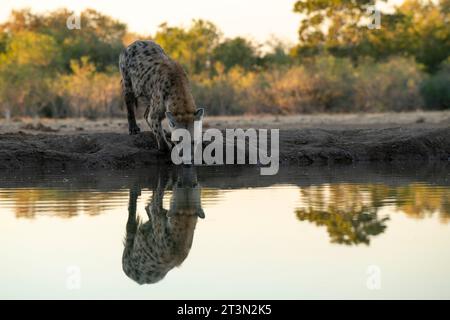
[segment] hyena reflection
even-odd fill
[[[163,174],[159,176],[157,185],[153,190],[153,195],[151,201],[145,208],[148,216],[148,221],[143,224],[136,215],[136,204],[140,191],[138,187],[134,187],[130,192],[129,213],[126,230],[125,246],[122,259],[123,269],[127,276],[140,284],[146,284],[155,283],[164,278],[167,273],[173,268],[180,265],[186,258],[192,245],[194,233],[198,217],[204,218],[204,213],[201,207],[201,190],[197,182],[196,172],[194,167],[180,169],[174,178]],[[169,210],[163,209],[163,199],[166,188],[173,191]]]

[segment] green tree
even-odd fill
[[[372,30],[364,26],[368,21],[367,6],[387,1],[359,0],[300,0],[295,3],[294,11],[302,15],[299,31],[299,43],[294,52],[297,56],[313,55],[325,51],[334,55],[351,57],[355,63],[360,56],[371,56],[377,59],[382,59],[392,55],[409,55],[415,58],[417,62],[424,64],[431,73],[438,70],[440,64],[450,55],[450,29],[448,25],[450,19],[449,0],[434,1],[428,0],[407,0],[392,13],[382,12],[381,28]]]
[[[180,27],[172,27],[165,23],[160,25],[158,30],[154,36],[154,40],[163,47],[166,52],[173,58],[178,61],[186,68],[189,73],[198,74],[208,70],[211,65],[211,60],[212,52],[219,42],[220,34],[217,28],[213,23],[203,20],[194,20],[188,29],[184,29]]]
[[[275,38],[273,38],[266,43],[267,47],[268,45],[269,50],[265,53],[261,59],[261,64],[266,67],[276,67],[287,66],[292,65],[293,61],[291,56],[289,53],[290,49],[288,45],[284,43],[280,40]]]
[[[437,71],[441,63],[449,56],[450,50],[450,29],[447,27],[450,20],[450,14],[448,8],[448,0],[438,2],[414,0],[406,0],[403,4],[396,9],[395,13],[382,15],[382,29],[366,31],[360,46],[362,52],[366,55],[370,55],[376,58],[382,58],[392,55],[408,55],[414,57],[418,63],[425,65],[428,71],[433,73]]]
[[[258,61],[258,56],[257,51],[254,45],[248,40],[241,37],[237,37],[232,39],[228,39],[222,42],[214,49],[213,58],[215,62],[219,62],[224,65],[226,72],[230,69],[235,66],[239,66],[245,69],[245,70],[249,70],[255,67]]]
[[[446,0],[442,0],[436,3],[430,1],[406,0],[403,5],[399,7],[399,11],[407,22],[393,30],[394,33],[400,34],[404,33],[402,38],[406,39],[407,45],[399,44],[399,50],[404,49],[416,58],[418,62],[426,65],[429,71],[434,72],[438,70],[441,63],[449,57],[450,53],[450,30],[449,26],[450,22],[450,1]]]
[[[75,29],[69,30],[66,25],[67,18],[73,15],[74,12],[66,9],[62,9],[43,14],[36,14],[27,9],[12,11],[9,18],[4,24],[0,25],[0,34],[6,35],[12,39],[17,32],[29,31],[49,35],[55,39],[62,53],[61,65],[68,71],[70,70],[70,61],[74,59],[78,59],[83,56],[89,56],[92,62],[96,65],[99,70],[105,70],[108,66],[117,64],[117,58],[123,48],[123,40],[127,30],[126,25],[110,17],[91,9],[84,10],[81,14],[80,18],[81,22],[81,30]]]
[[[55,73],[55,69],[53,66],[60,60],[59,51],[56,42],[51,36],[26,31],[16,33],[14,37],[8,42],[5,52],[0,55],[0,102],[6,114],[15,113],[32,115],[36,115],[38,111],[51,101],[51,80]]]
[[[298,33],[300,42],[298,51],[303,54],[316,54],[321,51],[328,50],[341,55],[350,55],[354,53],[363,36],[361,25],[366,17],[366,6],[373,4],[374,0],[300,0],[295,3],[294,8],[294,12],[300,13],[302,16]]]

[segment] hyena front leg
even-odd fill
[[[163,208],[164,195],[169,177],[168,176],[168,172],[164,170],[161,170],[158,174],[158,179],[156,185],[157,186],[153,186],[152,191],[152,197],[150,203],[147,205],[154,209],[157,210],[161,211]]]
[[[163,202],[167,177],[167,173],[159,174],[157,185],[152,188],[152,196],[150,201],[145,208],[154,233],[154,237],[160,242],[164,242],[165,233],[167,221],[167,210],[163,208]]]
[[[165,131],[162,126],[162,118],[157,110],[153,111],[154,110],[150,110],[149,114],[147,115],[146,120],[152,132],[155,136],[158,146],[159,151],[168,152],[172,149],[173,145],[171,141],[168,138]]]

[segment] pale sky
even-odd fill
[[[128,0],[124,1],[90,0],[2,0],[0,8],[0,21],[4,21],[8,16],[11,10],[25,7],[29,7],[38,12],[64,7],[79,12],[86,8],[92,8],[127,23],[131,31],[146,34],[154,33],[160,23],[167,22],[171,25],[188,25],[193,18],[200,18],[209,20],[215,23],[225,35],[231,37],[240,35],[248,37],[258,41],[268,40],[272,34],[288,41],[295,42],[297,38],[297,30],[299,23],[299,16],[291,11],[296,0],[228,0],[224,1],[202,0],[191,0],[187,1],[177,0]]]
[[[295,0],[228,0],[224,1],[204,0],[145,0],[127,0],[123,1],[113,0],[109,1],[103,0],[1,0],[0,13],[0,21],[7,19],[11,10],[29,7],[36,12],[40,12],[65,7],[78,12],[86,8],[92,8],[127,23],[130,31],[146,34],[153,34],[160,23],[167,22],[171,25],[188,25],[193,18],[201,18],[214,22],[227,37],[244,36],[262,43],[274,36],[286,42],[297,43],[297,31],[299,24],[300,16],[292,11]],[[390,0],[397,4],[404,0]]]

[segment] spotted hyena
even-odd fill
[[[186,258],[191,248],[198,217],[204,218],[204,213],[201,204],[201,190],[197,182],[195,167],[179,168],[176,176],[171,178],[160,173],[157,186],[154,187],[151,202],[145,207],[148,217],[148,221],[142,223],[136,214],[137,199],[140,193],[139,187],[135,187],[130,191],[129,214],[126,228],[125,247],[123,252],[122,263],[123,269],[127,276],[140,284],[146,284],[155,283],[164,278],[167,273],[173,268],[180,265]],[[170,189],[172,193],[169,210],[163,209],[163,197],[166,189]]]
[[[140,130],[136,123],[135,112],[138,104],[146,107],[144,117],[155,136],[160,150],[170,150],[173,146],[161,124],[163,119],[167,117],[170,130],[181,128],[189,130],[192,134],[194,130],[194,121],[201,121],[205,109],[197,109],[191,92],[188,77],[180,64],[168,57],[160,46],[152,41],[136,41],[126,48],[121,54],[119,60],[119,66],[122,78],[122,88],[127,109],[129,129],[129,134],[137,134]]]

